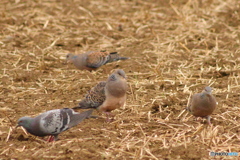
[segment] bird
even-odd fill
[[[66,60],[68,63],[72,63],[76,66],[75,67],[81,70],[87,70],[91,71],[96,70],[100,67],[108,63],[120,60],[124,60],[131,59],[128,57],[119,57],[121,56],[117,53],[119,52],[96,51],[89,51],[82,54],[75,55],[71,53],[67,54],[66,59]]]
[[[61,132],[65,131],[74,126],[75,126],[85,119],[90,117],[90,116],[93,111],[94,110],[90,110],[80,113],[76,112],[72,109],[68,108],[64,108],[62,109],[58,109],[50,110],[39,115],[33,118],[29,117],[22,117],[18,119],[17,125],[16,127],[22,126],[24,128],[31,134],[37,136],[42,137],[50,135],[50,136],[47,141],[50,142],[58,140],[58,136]]]
[[[106,113],[107,117],[107,121],[109,122],[109,116],[111,116],[111,111],[121,107],[125,105],[126,99],[126,92],[128,87],[127,86],[126,76],[125,72],[121,69],[117,69],[108,77],[107,81],[102,81],[100,82],[95,86],[86,94],[84,99],[82,99],[78,105],[72,109],[84,109],[93,108]]]
[[[206,118],[209,125],[211,125],[210,118],[211,118],[210,115],[212,114],[216,107],[217,103],[215,97],[211,94],[212,90],[212,88],[208,86],[204,88],[204,89],[201,93],[197,93],[193,95],[187,108],[186,109],[193,115],[197,117],[199,117]]]

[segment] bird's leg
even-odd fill
[[[52,136],[51,134],[46,140],[47,142],[51,142]]]
[[[52,142],[56,140],[56,137],[52,135],[50,135],[46,141],[48,142]]]
[[[109,117],[109,112],[105,112],[106,116],[107,116],[106,121],[109,122],[110,122]]]
[[[211,120],[211,116],[206,116],[207,122],[210,126],[211,125],[210,118]]]

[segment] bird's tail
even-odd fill
[[[120,55],[116,52],[111,52],[110,54],[110,58],[108,62],[111,62],[121,60],[126,60],[131,58],[128,57],[120,57]]]
[[[71,122],[69,124],[69,128],[70,128],[78,124],[84,120],[84,119],[91,118],[91,113],[92,115],[93,110],[87,110],[89,111],[85,111],[81,113],[73,114],[71,117]]]
[[[87,103],[85,102],[87,101],[83,100],[78,104],[78,106],[71,108],[74,109],[84,109],[95,108],[93,107]]]

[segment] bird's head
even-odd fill
[[[71,63],[73,58],[74,58],[74,55],[71,53],[70,53],[66,55],[66,61],[67,63]]]
[[[211,93],[212,92],[212,88],[208,86],[204,88],[204,92]]]
[[[18,120],[16,128],[20,126],[23,126],[25,128],[30,128],[31,122],[32,122],[32,118],[28,117],[22,117]]]
[[[125,72],[121,69],[117,69],[109,76],[109,80],[112,81],[114,81],[118,79],[127,79]]]

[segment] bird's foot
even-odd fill
[[[110,112],[105,112],[105,113],[107,117],[106,121],[109,123],[114,121],[114,115]]]
[[[212,116],[209,116],[205,117],[207,120],[208,125],[212,126],[210,125],[212,125],[210,121],[211,117]]]
[[[52,142],[55,141],[55,137],[52,135],[50,135],[47,139],[46,141],[48,142]]]
[[[195,117],[196,122],[197,121],[201,121],[203,119],[200,117]]]

